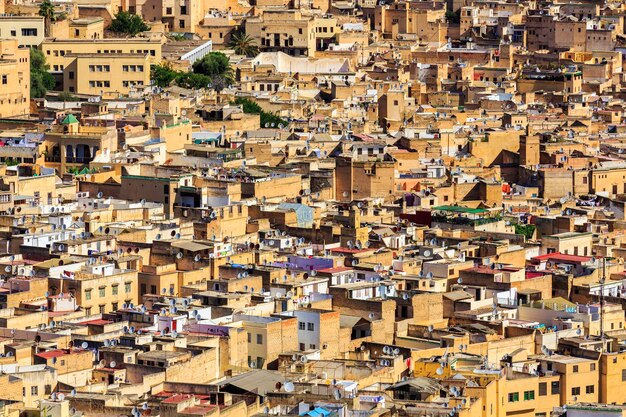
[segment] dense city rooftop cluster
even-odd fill
[[[625,3],[616,1],[576,0],[431,0],[427,1],[361,0],[128,0],[8,0],[0,8],[0,417],[603,417],[626,416],[626,142]]]

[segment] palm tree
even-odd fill
[[[232,35],[230,43],[230,47],[234,50],[236,54],[241,55],[248,57],[254,57],[259,53],[259,49],[256,45],[256,41],[244,32],[239,32]]]
[[[46,37],[50,36],[50,25],[54,18],[55,13],[55,9],[50,0],[43,0],[40,6],[38,15],[44,17],[45,29],[45,35]]]

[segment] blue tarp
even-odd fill
[[[316,408],[301,415],[304,415],[302,416],[319,417],[325,417],[330,416],[331,412],[325,409],[320,407],[316,407]]]

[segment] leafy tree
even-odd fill
[[[234,50],[237,55],[243,55],[247,57],[252,57],[256,56],[259,52],[259,50],[254,39],[249,36],[244,32],[238,32],[232,35],[230,43],[230,47]]]
[[[515,224],[515,233],[526,237],[526,239],[532,239],[534,235],[535,231],[535,226],[533,225]]]
[[[274,113],[267,112],[262,109],[257,103],[247,98],[243,97],[238,97],[230,103],[236,105],[241,105],[244,113],[253,114],[259,114],[261,127],[265,127],[266,126],[271,127],[273,122],[275,128],[280,125],[287,126],[288,122],[279,116]]]
[[[46,36],[50,36],[50,27],[51,23],[54,19],[55,14],[55,10],[50,0],[43,0],[40,6],[38,14],[44,18],[44,26],[45,24],[44,31]]]
[[[190,72],[186,73],[179,74],[176,80],[176,84],[184,88],[197,89],[206,88],[211,82],[211,78],[205,75]]]
[[[180,74],[172,68],[171,64],[164,62],[163,64],[151,66],[151,79],[155,81],[156,85],[162,88],[165,88],[171,85],[171,84]]]
[[[452,24],[459,24],[460,22],[461,13],[460,9],[456,11],[448,10],[446,11],[445,16],[448,22]]]
[[[137,35],[138,33],[150,30],[150,28],[143,20],[140,16],[124,11],[119,11],[116,15],[108,29],[114,32],[119,33],[127,34],[133,36]]]
[[[184,88],[197,89],[206,88],[213,82],[212,78],[206,75],[192,72],[175,71],[167,61],[159,65],[153,65],[151,68],[151,79],[160,87],[164,88],[168,87],[174,83]]]
[[[45,55],[39,50],[31,47],[30,54],[31,87],[30,94],[32,98],[40,98],[44,97],[47,91],[53,89],[56,83],[54,78],[48,71],[50,67],[46,64]]]
[[[214,77],[219,76],[228,84],[234,83],[234,75],[228,57],[224,54],[220,52],[210,52],[201,59],[196,61],[193,65],[193,72],[205,75],[213,79]]]
[[[242,97],[238,97],[230,103],[236,105],[241,105],[243,109],[244,113],[255,114],[259,114],[263,111],[261,107],[255,102],[247,98]]]

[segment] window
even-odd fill
[[[36,386],[32,386],[31,389],[31,395],[35,395],[34,396],[38,395],[38,387]]]
[[[262,334],[257,334],[256,337],[256,344],[263,344],[263,338]]]
[[[299,28],[298,31],[299,34],[303,34],[303,32],[302,28]]]
[[[22,28],[21,30],[22,36],[37,36],[37,29],[35,28]]]
[[[551,383],[551,395],[555,395],[560,393],[560,388],[559,381],[554,381],[552,382]]]
[[[305,330],[305,323],[303,322],[298,322],[299,330]]]
[[[99,297],[101,297],[101,298],[106,296],[106,288],[104,287],[100,287],[99,290]]]
[[[596,365],[595,363],[591,363],[590,366],[590,371],[595,371],[596,369]]]
[[[72,71],[70,71],[68,76],[70,80],[73,80],[75,76],[74,72]]]
[[[91,300],[91,289],[87,290],[85,290],[85,299],[87,300]]]
[[[586,387],[586,394],[593,394],[595,391],[595,386],[593,385],[589,385],[587,386]]]
[[[572,387],[571,391],[571,395],[576,395],[574,396],[580,395],[580,387]]]
[[[626,369],[622,369],[622,381],[625,382],[626,382]]]
[[[117,311],[118,309],[118,303],[114,302],[116,303],[112,303],[112,311]]]
[[[252,337],[250,333],[248,333],[248,343],[252,343],[251,342]]]
[[[517,392],[513,392],[515,393],[509,393],[508,396],[508,401],[511,402],[515,402],[519,401],[519,393]]]
[[[530,400],[534,400],[535,398],[535,391],[533,390],[529,391],[525,391],[524,394],[524,400],[526,401]]]
[[[538,391],[539,396],[546,396],[547,394],[547,383],[545,382],[540,382],[538,388],[539,393]]]
[[[2,85],[7,85],[8,83],[8,76],[6,75],[2,75]]]
[[[44,387],[45,395],[50,395],[52,391],[51,390],[51,385],[47,384]]]
[[[573,368],[573,373],[578,373],[579,369],[578,365],[574,365]]]
[[[125,291],[126,293],[130,293],[131,291],[131,284],[132,283],[129,282],[125,283]]]
[[[112,285],[112,295],[118,295],[118,285],[114,285],[113,287]],[[145,294],[145,289],[144,292]]]
[[[181,28],[185,28],[185,21],[183,20],[179,20],[179,27]]]
[[[310,331],[314,331],[314,323],[307,323],[307,330]]]

